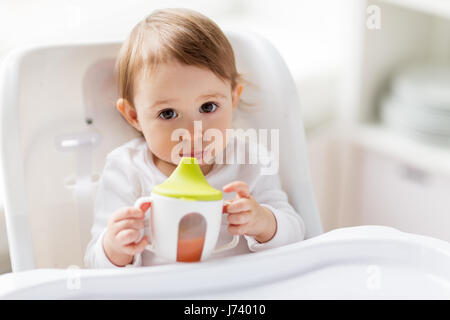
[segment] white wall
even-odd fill
[[[338,1],[328,0],[299,0],[295,1],[285,0],[224,0],[220,1],[198,0],[185,1],[177,0],[131,0],[127,1],[83,0],[5,0],[0,2],[0,61],[12,49],[22,45],[52,42],[93,41],[97,39],[123,39],[137,22],[156,8],[167,7],[188,7],[206,14],[224,28],[241,28],[248,29],[261,33],[274,43],[286,61],[299,86],[307,125],[318,122],[332,112],[332,104],[336,97],[335,87],[345,66],[341,63],[347,53],[349,39],[348,31],[351,26],[352,1],[347,1],[348,7]]]

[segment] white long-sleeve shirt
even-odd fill
[[[115,149],[108,154],[96,197],[94,209],[94,220],[91,232],[92,238],[86,249],[84,260],[85,267],[92,268],[109,268],[116,267],[105,254],[103,247],[103,237],[106,231],[108,218],[119,208],[133,206],[136,200],[142,196],[149,196],[154,186],[163,182],[168,178],[156,167],[151,153],[144,138],[140,136]],[[206,177],[210,185],[217,189],[221,190],[224,185],[237,180],[246,182],[254,199],[261,205],[267,207],[275,216],[277,225],[276,232],[272,239],[264,243],[260,243],[251,236],[241,236],[238,244],[235,248],[212,255],[209,259],[215,259],[220,257],[243,254],[272,248],[303,240],[305,233],[305,228],[302,218],[290,205],[286,194],[281,188],[278,174],[267,175],[261,173],[261,164],[220,164],[216,163]],[[124,267],[148,266],[164,264],[168,262],[159,258],[152,252],[145,250],[140,254],[135,255],[132,263]],[[232,236],[227,229],[228,224],[227,215],[223,214],[222,223],[217,246],[231,241]],[[236,139],[236,148],[245,148],[240,150],[249,160],[249,154],[258,150],[255,146],[250,147],[245,140]],[[223,193],[224,200],[231,200],[235,198],[235,193]],[[149,235],[147,230],[145,234]]]

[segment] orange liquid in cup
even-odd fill
[[[199,238],[188,239],[184,239],[178,240],[177,253],[177,261],[182,262],[196,262],[200,261],[204,243],[204,237],[197,237]]]

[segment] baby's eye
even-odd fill
[[[200,112],[203,113],[210,113],[215,111],[218,107],[214,102],[206,102],[208,103],[204,103],[200,108]]]
[[[159,115],[160,118],[164,120],[168,120],[174,118],[178,115],[176,111],[172,109],[166,109],[162,111],[161,111]]]

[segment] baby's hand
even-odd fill
[[[147,236],[144,236],[137,244],[136,241],[141,237],[141,231],[144,227],[144,222],[145,212],[148,208],[148,204],[143,204],[140,209],[132,207],[124,207],[113,213],[108,221],[107,230],[103,239],[103,246],[105,254],[111,262],[117,266],[122,267],[131,263],[135,254],[141,253],[149,242]],[[143,207],[147,205],[147,209]]]
[[[261,243],[269,241],[275,234],[277,225],[276,220],[272,212],[268,209],[258,204],[258,203],[250,194],[248,185],[244,182],[240,181],[235,181],[223,187],[223,192],[236,192],[237,194],[236,198],[224,206],[223,212],[229,214],[228,219],[229,223],[228,230],[231,234],[238,235],[244,234],[249,236],[253,236],[257,241]]]

